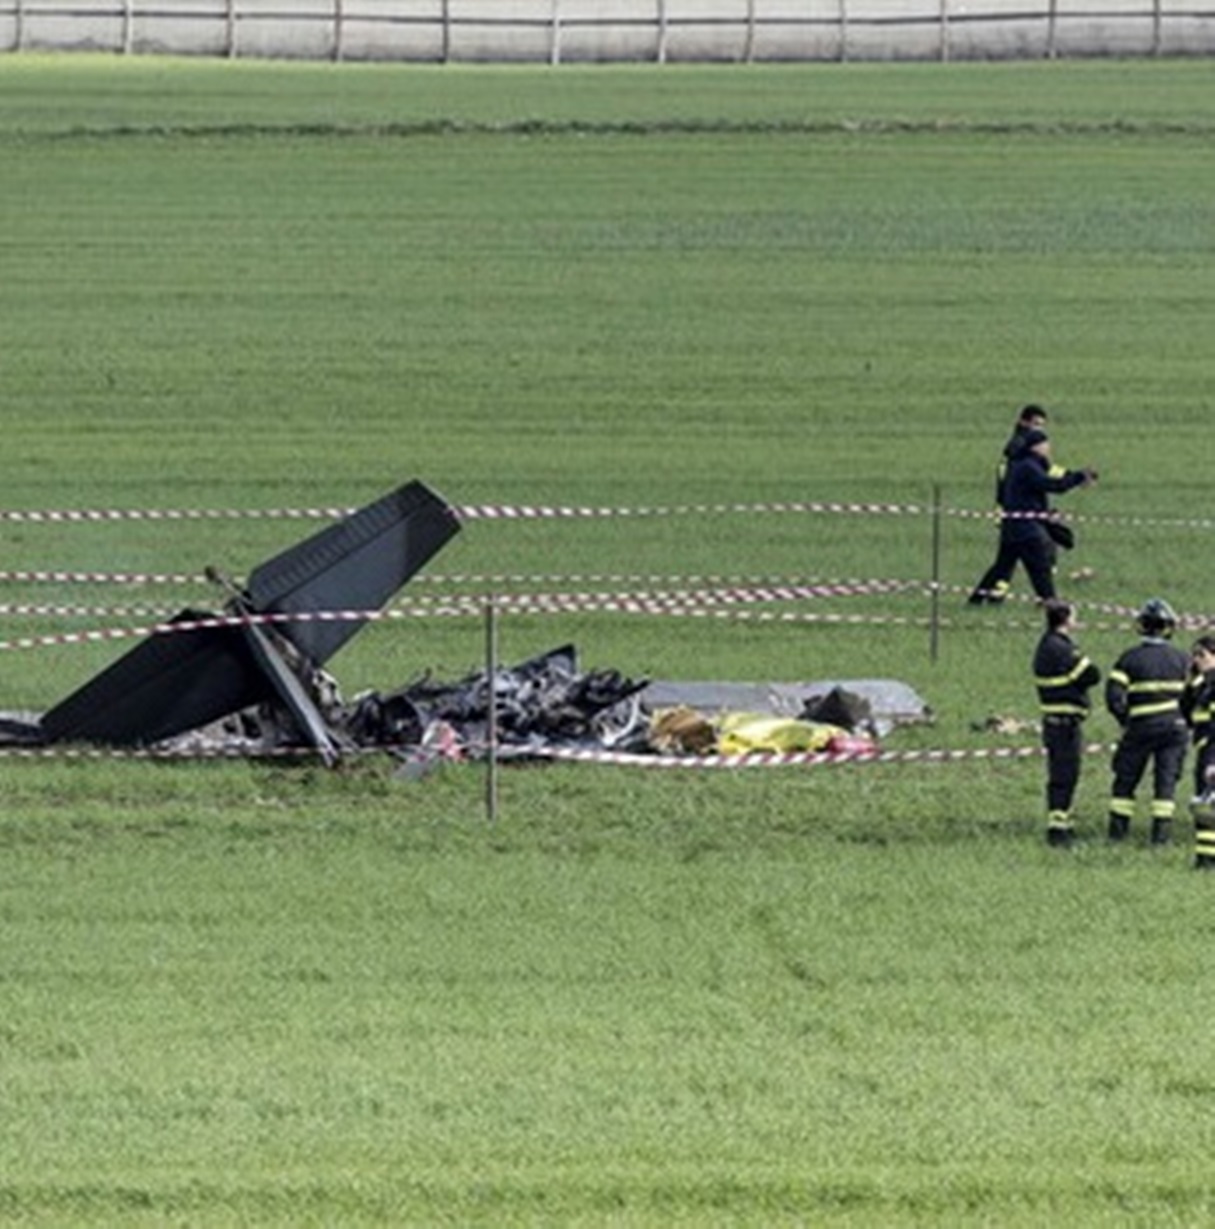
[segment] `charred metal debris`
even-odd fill
[[[581,670],[574,645],[566,644],[514,666],[476,672],[450,683],[425,675],[395,690],[370,692],[346,701],[324,664],[461,528],[454,510],[420,482],[408,483],[258,566],[242,587],[207,569],[228,595],[221,614],[187,609],[42,715],[0,713],[0,747],[48,747],[80,743],[174,754],[272,754],[292,749],[316,752],[328,765],[362,749],[384,749],[414,765],[448,759],[538,757],[554,747],[681,753],[854,749],[870,745],[894,723],[927,719],[927,708],[905,685],[877,679],[850,685],[652,683],[609,669]]]

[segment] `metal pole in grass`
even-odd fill
[[[931,556],[932,562],[930,632],[930,658],[934,663],[938,660],[939,644],[941,537],[941,488],[939,484],[934,484],[933,489],[932,541]]]
[[[486,596],[485,619],[486,675],[488,690],[487,721],[487,735],[486,810],[487,818],[491,823],[497,821],[497,754],[498,750],[496,684],[497,660],[497,615],[494,595],[490,593]]]

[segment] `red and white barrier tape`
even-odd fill
[[[933,623],[929,617],[883,614],[739,609],[743,607],[824,597],[886,595],[909,591],[924,594],[919,582],[873,581],[854,585],[842,584],[790,585],[757,589],[694,590],[613,594],[571,593],[505,595],[493,597],[494,608],[508,614],[620,613],[769,623],[923,627]],[[0,605],[0,614],[51,617],[155,617],[156,623],[22,637],[0,642],[0,651],[103,642],[248,625],[320,622],[376,622],[433,617],[480,617],[486,609],[486,599],[473,595],[437,596],[406,600],[394,607],[377,610],[341,610],[255,615],[216,615],[167,623],[165,612],[148,608],[71,607],[48,605]],[[989,625],[1004,630],[1040,627],[1037,621],[1004,620]],[[1125,623],[1085,623],[1086,632],[1127,631]],[[1210,626],[1215,620],[1200,616],[1183,616],[1179,623],[1184,629]],[[936,625],[947,629],[959,625],[957,620],[938,616]],[[1107,607],[1109,611],[1128,619],[1135,613],[1129,608]]]
[[[204,574],[116,572],[57,570],[0,570],[0,583],[25,584],[88,584],[121,585],[181,585],[209,583]]]
[[[145,761],[299,759],[309,759],[320,756],[314,748],[273,748],[269,749],[182,747],[123,748],[75,745],[36,747],[24,746],[0,747],[0,759],[37,760],[59,759],[96,761],[113,759]],[[379,749],[367,749],[366,753],[372,753]]]
[[[559,505],[462,505],[452,509],[461,519],[471,521],[515,521],[593,519],[645,519],[657,517],[757,514],[800,514],[922,516],[933,512],[931,507],[921,504],[830,501],[795,501],[791,502],[658,505],[635,507],[602,507]],[[0,510],[0,523],[33,525],[50,524],[110,524],[123,521],[170,522],[253,520],[334,520],[351,514],[355,508],[309,508],[251,509],[172,509]],[[1215,524],[1210,518],[1176,518],[1067,515],[1067,522],[1142,527],[1211,529]],[[944,516],[969,520],[1042,519],[1045,514],[944,507],[940,510]]]
[[[559,762],[662,769],[729,770],[768,768],[843,766],[847,764],[920,765],[934,766],[985,761],[1007,762],[1039,758],[1045,753],[1040,746],[911,750],[901,751],[806,752],[687,755],[628,753],[594,749],[548,748],[528,749],[530,757]],[[90,760],[124,759],[131,760],[197,760],[310,759],[318,753],[312,748],[274,748],[270,749],[185,747],[123,748],[74,745],[59,747],[0,747],[0,759],[42,760],[49,759]],[[1089,744],[1082,749],[1087,755],[1112,753],[1114,744]],[[372,755],[393,749],[369,747],[355,749],[351,754]]]
[[[596,749],[549,748],[536,750],[535,755],[549,760],[582,763],[598,763],[619,766],[666,768],[723,769],[805,766],[833,766],[854,763],[939,765],[984,760],[1007,761],[1040,757],[1045,754],[1041,746],[906,750],[902,751],[876,749],[841,752],[818,751],[773,753],[755,752],[734,754],[680,755],[615,752]],[[1086,755],[1112,751],[1112,746],[1093,744],[1083,748]]]
[[[331,507],[304,509],[161,509],[0,510],[0,522],[31,525],[54,524],[107,524],[130,521],[153,522],[188,522],[192,521],[340,519],[353,513],[356,509]]]

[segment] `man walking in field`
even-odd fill
[[[1055,597],[1054,573],[1057,556],[1055,540],[1067,528],[1051,520],[1050,494],[1061,493],[1097,482],[1097,472],[1091,469],[1057,471],[1052,469],[1049,438],[1041,430],[1031,430],[1025,434],[1023,451],[1011,465],[1006,479],[1004,513],[1001,528],[1002,547],[1006,546],[1014,567],[1018,561],[1023,564],[1036,595],[1042,602]]]
[[[1074,607],[1065,601],[1051,600],[1044,604],[1046,627],[1034,653],[1033,668],[1042,719],[1042,740],[1047,756],[1047,843],[1053,846],[1068,847],[1075,838],[1071,809],[1081,767],[1083,723],[1091,707],[1088,691],[1100,681],[1100,671],[1070,638],[1075,626]]]
[[[1118,841],[1126,839],[1135,810],[1135,792],[1149,762],[1153,765],[1153,795],[1150,811],[1152,844],[1168,843],[1175,811],[1175,792],[1181,775],[1187,743],[1187,729],[1182,711],[1183,698],[1190,678],[1190,658],[1170,641],[1178,619],[1168,602],[1155,597],[1143,605],[1136,619],[1142,639],[1118,658],[1107,679],[1105,696],[1107,708],[1123,729],[1112,762],[1114,776],[1109,807],[1109,840]]]
[[[1026,435],[1032,430],[1046,432],[1047,411],[1039,405],[1029,404],[1021,408],[1010,437],[1005,445],[996,470],[995,485],[995,502],[1001,514],[1006,506],[1006,484],[1010,466],[1024,452]],[[996,559],[976,585],[968,599],[971,605],[996,604],[1003,602],[1009,590],[1017,559],[1005,537],[1002,522]]]

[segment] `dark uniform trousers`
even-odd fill
[[[1215,788],[1211,775],[1215,770],[1215,741],[1208,741],[1199,747],[1195,767],[1195,797],[1193,807],[1193,814],[1195,826],[1195,866],[1207,869],[1215,869]]]
[[[1151,809],[1153,840],[1167,840],[1169,827],[1175,811],[1175,792],[1182,773],[1188,742],[1187,726],[1177,714],[1132,718],[1124,729],[1112,760],[1114,778],[1111,801],[1111,836],[1124,834],[1134,810],[1134,794],[1149,761],[1153,763],[1153,798]]]
[[[1083,739],[1083,718],[1077,715],[1046,715],[1042,723],[1042,739],[1048,762],[1047,793],[1048,810],[1052,817],[1058,816],[1065,821],[1070,810],[1080,774]]]

